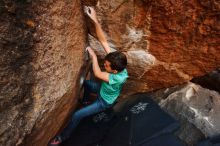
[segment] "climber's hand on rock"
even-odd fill
[[[85,49],[89,52],[89,53],[92,58],[95,57],[96,57],[96,55],[92,48],[89,46]]]
[[[94,8],[87,6],[86,5],[85,10],[87,15],[96,23],[98,23],[98,21],[95,10],[94,9]]]

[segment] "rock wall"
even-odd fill
[[[219,114],[220,108],[219,106],[220,102],[220,95],[218,92],[211,90],[203,88],[200,86],[189,82],[189,83],[183,86],[183,87],[167,96],[166,99],[160,101],[160,103],[161,107],[167,111],[181,122],[181,128],[178,132],[179,137],[185,141],[190,145],[196,145],[196,143],[200,140],[201,140],[202,135],[198,131],[197,129],[199,129],[205,137],[209,137],[216,136],[220,134],[220,118]],[[193,124],[189,130],[187,122]],[[193,127],[195,126],[196,128]]]
[[[203,75],[213,70],[217,69],[220,65],[220,51],[219,44],[220,40],[219,33],[219,17],[220,3],[214,0],[205,1],[203,0],[192,0],[188,1],[176,0],[178,1],[166,0],[155,1],[151,0],[108,0],[96,1],[84,0],[90,5],[94,5],[97,11],[99,19],[112,47],[127,53],[129,64],[128,69],[130,74],[130,78],[125,88],[125,93],[128,93],[140,91],[148,91],[161,88],[173,86],[190,80],[194,77]],[[96,48],[101,48],[100,44],[97,43],[95,39],[91,37],[91,43],[95,49]],[[91,27],[91,34],[94,36],[93,32]],[[97,53],[101,51],[97,49]],[[101,52],[100,56],[103,56]]]
[[[17,1],[9,0],[4,0],[0,2],[0,80],[0,145],[4,146],[21,145],[43,146],[47,144],[48,140],[60,129],[69,113],[73,109],[79,95],[80,85],[80,77],[84,70],[84,51],[87,33],[85,28],[83,15],[80,0],[72,0],[68,1],[56,0],[51,1],[35,0],[32,1],[28,0]]]
[[[48,1],[38,0],[22,0],[18,1],[6,0],[1,0],[0,5],[0,94],[0,145],[8,146],[15,145],[46,145],[50,138],[57,133],[76,104],[80,92],[80,88],[86,69],[86,63],[84,60],[84,49],[86,45],[87,35],[81,2],[80,0],[72,0],[68,1],[58,0]],[[220,67],[219,30],[219,17],[220,3],[214,0],[205,1],[203,0],[178,1],[166,0],[155,1],[149,0],[84,0],[83,3],[87,5],[96,5],[98,16],[108,38],[111,47],[125,52],[128,57],[130,78],[124,89],[124,94],[129,94],[141,91],[148,91],[161,88],[173,86],[190,80],[194,77],[202,75]],[[90,37],[90,42],[102,59],[104,55],[100,50],[100,44],[92,37]],[[88,21],[90,28],[90,33],[94,36],[94,30]]]

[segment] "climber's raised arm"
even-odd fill
[[[106,72],[101,71],[101,70],[98,63],[97,57],[95,53],[91,47],[89,45],[86,49],[89,53],[92,59],[92,66],[93,72],[95,76],[96,77],[106,82],[109,82],[109,74],[110,73]]]
[[[92,19],[95,25],[96,32],[98,39],[104,48],[107,54],[111,52],[111,49],[108,43],[103,30],[102,30],[101,26],[98,21],[95,10],[91,7],[86,7],[86,12],[88,16]]]

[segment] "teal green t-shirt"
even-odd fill
[[[109,78],[109,82],[105,82],[103,81],[101,85],[100,94],[103,99],[109,104],[111,104],[116,100],[120,93],[123,85],[126,81],[128,77],[128,74],[126,69],[124,69],[124,70],[116,74],[114,74],[110,73]]]

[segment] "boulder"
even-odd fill
[[[220,117],[219,113],[220,109],[220,95],[218,92],[211,90],[203,88],[200,86],[190,82],[189,83],[182,87],[180,89],[173,92],[164,99],[160,100],[159,104],[162,108],[175,117],[179,120],[181,121],[181,129],[178,133],[179,137],[185,141],[189,144],[196,144],[199,140],[205,136],[206,137],[211,137],[220,134]]]
[[[46,145],[50,138],[57,133],[66,120],[69,113],[73,110],[79,95],[81,82],[80,77],[82,81],[86,64],[84,57],[84,49],[86,46],[87,34],[80,0],[72,0],[68,1],[58,0],[49,1],[35,0],[32,1],[28,0],[17,1],[9,0],[7,1],[0,1],[0,70],[0,121],[0,145],[8,146],[17,145],[32,145],[41,146]]]
[[[220,9],[220,3],[213,0],[208,1],[200,0],[195,0],[185,1],[179,0],[175,1],[171,0],[162,0],[158,1],[146,0],[118,0],[112,1],[106,0],[98,1],[84,0],[84,4],[89,5],[93,5],[97,11],[98,17],[112,48],[122,51],[128,56],[128,69],[130,77],[124,89],[126,94],[145,91],[149,91],[166,87],[170,87],[176,85],[181,84],[190,80],[195,77],[203,75],[218,68],[220,66],[219,29],[218,13]],[[99,43],[97,43],[96,39],[91,37],[90,42],[99,54],[101,47]],[[94,27],[89,23],[90,32],[94,37]],[[100,55],[103,59],[103,51]]]

